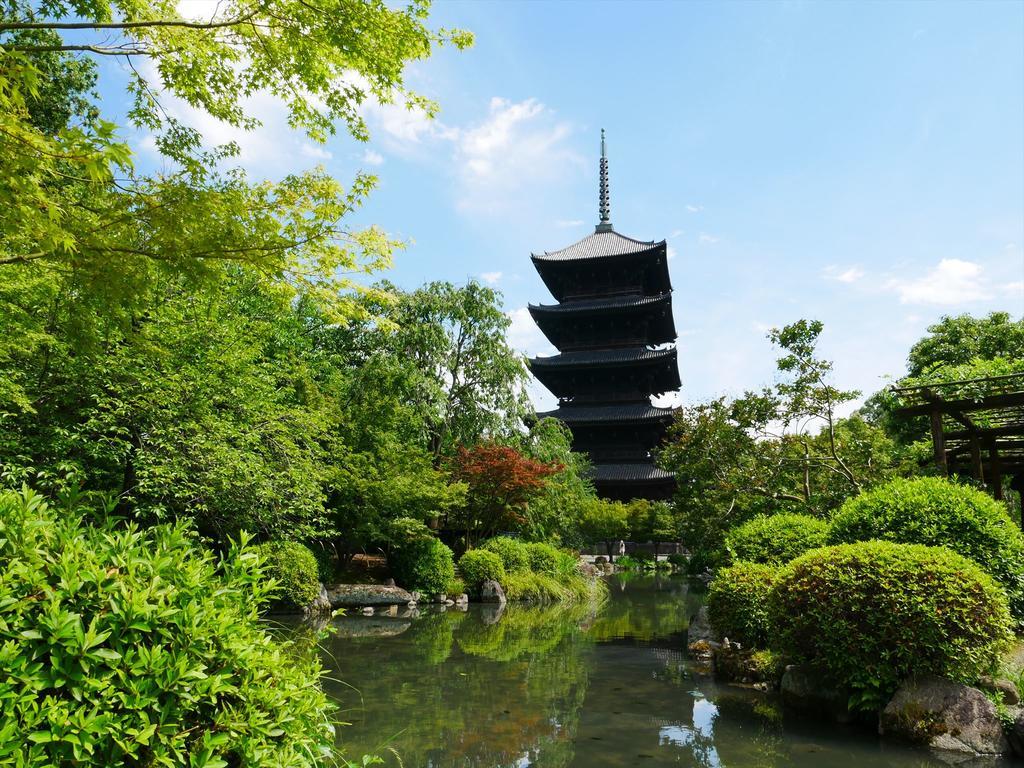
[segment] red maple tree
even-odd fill
[[[459,447],[452,463],[452,471],[454,478],[468,485],[466,510],[457,522],[467,533],[467,543],[475,536],[486,538],[499,531],[512,529],[525,523],[525,512],[530,500],[543,490],[546,478],[561,471],[563,466],[557,463],[544,463],[525,456],[513,448],[488,442],[479,444],[471,448]]]

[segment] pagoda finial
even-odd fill
[[[610,209],[608,167],[606,148],[605,130],[601,129],[601,156],[599,166],[599,211],[600,221],[596,228],[596,232],[607,232],[612,231],[612,225],[610,219]]]

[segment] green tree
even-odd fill
[[[936,323],[928,327],[928,334],[913,345],[908,355],[908,376],[915,377],[936,373],[942,367],[962,365],[977,360],[1024,359],[1024,319],[1014,320],[1008,312],[994,312],[983,318],[977,318],[967,314],[943,317]]]
[[[623,539],[628,535],[629,520],[625,506],[620,502],[608,501],[603,499],[595,498],[584,506],[579,522],[580,532],[583,540],[592,543],[600,541],[604,543],[610,560],[614,559],[613,543]]]

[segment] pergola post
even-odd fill
[[[997,500],[1003,500],[1002,475],[1002,470],[1000,458],[995,438],[989,437],[988,444],[990,475],[990,490],[993,496]]]
[[[945,475],[949,475],[942,421],[942,412],[937,408],[932,408],[930,415],[931,431],[933,443],[934,459],[936,464]]]
[[[984,474],[981,453],[980,441],[977,434],[972,434],[970,438],[970,449],[972,465],[972,475],[974,479],[980,483],[984,483]]]

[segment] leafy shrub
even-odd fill
[[[764,647],[769,635],[769,598],[777,573],[776,569],[764,564],[741,561],[719,571],[709,586],[706,600],[709,620],[714,628],[720,635],[753,647]]]
[[[851,709],[879,708],[889,699],[902,680],[910,676],[932,674],[969,683],[996,664],[1010,637],[1011,619],[1004,594],[994,580],[973,562],[944,548],[871,541],[816,549],[793,561],[779,573],[769,606],[779,650],[798,660],[809,661],[826,669],[836,682],[852,691]]]
[[[552,574],[558,573],[562,554],[557,548],[547,543],[533,542],[526,544],[529,567],[533,572]]]
[[[310,604],[318,596],[320,587],[318,563],[311,549],[300,543],[291,541],[275,541],[259,545],[256,550],[262,559],[266,573],[278,583],[277,604],[282,607],[290,609],[300,609]]]
[[[1018,621],[1024,621],[1024,537],[1002,504],[981,491],[940,478],[923,477],[897,480],[864,493],[847,501],[832,520],[829,535],[830,543],[843,543],[876,539],[912,544],[947,547],[970,558],[980,565],[1005,588],[1010,599],[1011,610]]]
[[[777,565],[782,565],[807,551],[825,545],[828,535],[828,525],[823,521],[806,515],[785,513],[776,515],[759,515],[731,530],[726,537],[726,547],[733,559]]]
[[[467,592],[466,582],[457,574],[448,584],[445,589],[445,594],[452,596],[457,596]]]
[[[409,589],[419,591],[429,595],[443,594],[455,579],[454,557],[451,549],[438,540],[422,522],[408,518],[398,518],[389,525],[389,532],[392,537],[392,549],[388,559],[389,567],[396,582]]]
[[[529,554],[525,542],[506,536],[492,538],[484,542],[480,548],[498,554],[501,558],[507,572],[526,571],[529,567]]]
[[[499,555],[488,550],[474,549],[466,552],[459,560],[459,570],[466,582],[472,590],[478,590],[483,581],[494,580],[503,583],[506,573],[504,565]]]
[[[689,556],[682,554],[672,554],[667,557],[667,562],[671,565],[677,568],[686,568],[689,564]]]
[[[333,730],[327,718],[329,704],[319,684],[320,666],[315,653],[303,653],[296,644],[271,637],[260,624],[259,611],[271,594],[256,553],[240,544],[219,561],[199,546],[186,525],[159,525],[146,529],[104,521],[85,526],[74,509],[54,514],[37,494],[0,492],[0,748],[0,764],[38,767],[60,765],[313,765],[333,748]]]
[[[580,602],[601,598],[607,594],[607,584],[601,579],[588,579],[578,572],[570,577],[558,577],[547,574],[527,571],[508,572],[503,587],[509,601],[518,601],[539,603],[572,602]]]

